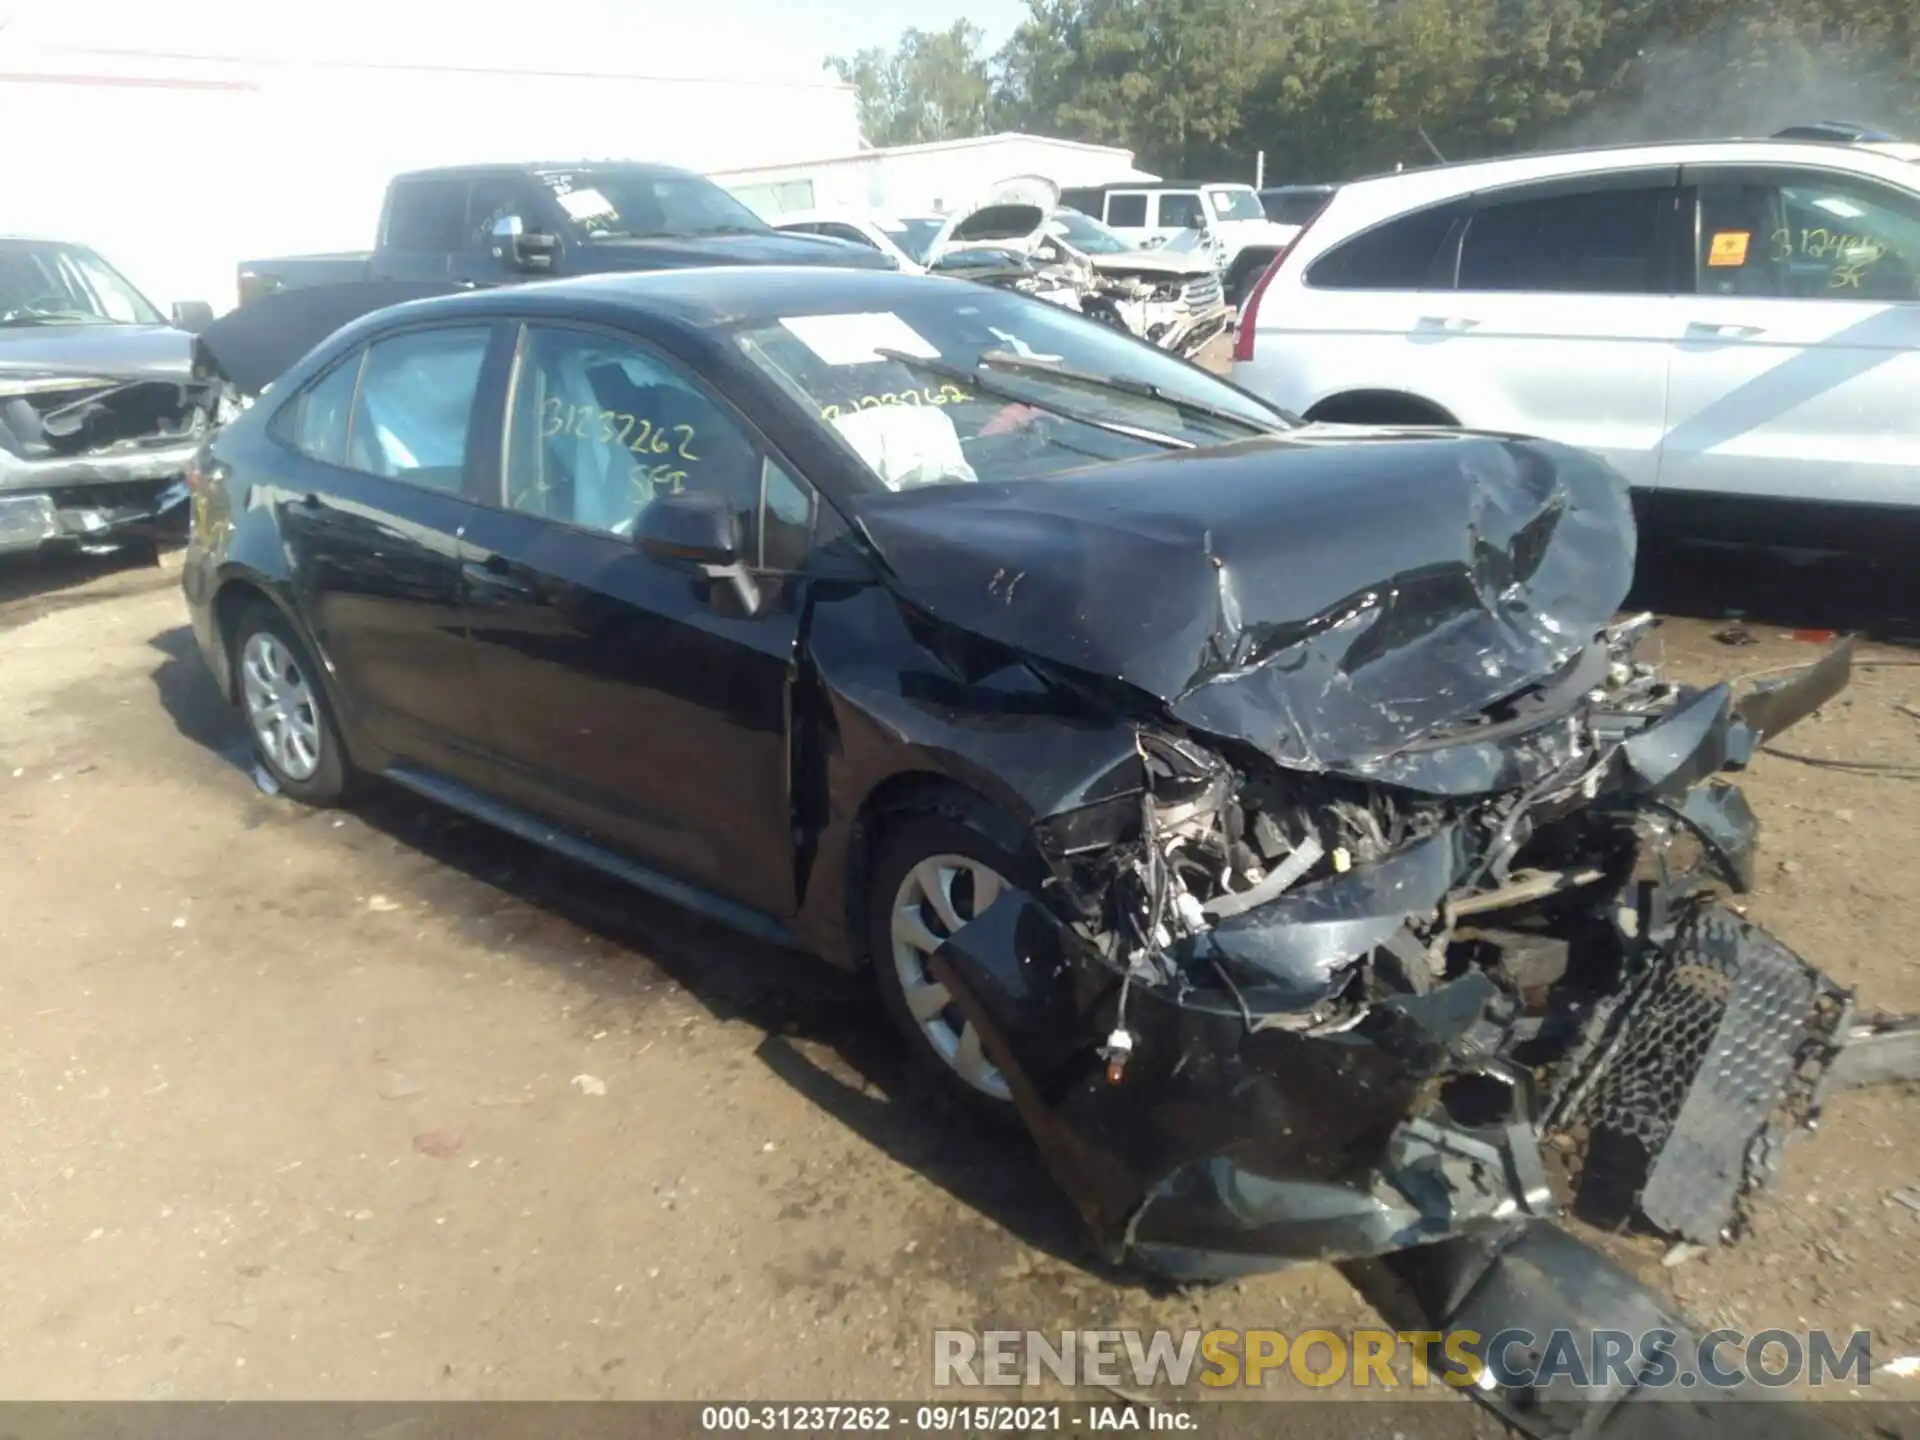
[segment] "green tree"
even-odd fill
[[[851,57],[829,56],[825,65],[857,90],[862,135],[874,145],[901,145],[971,137],[989,133],[993,118],[994,79],[990,61],[981,48],[985,36],[972,22],[962,19],[944,31],[906,30],[893,53],[868,47]]]
[[[872,50],[828,62],[859,89],[866,132],[877,143],[902,143],[1013,128],[1130,147],[1150,169],[1249,177],[1256,151],[1266,150],[1272,180],[1337,180],[1431,160],[1433,148],[1458,160],[1548,145],[1767,133],[1794,122],[1833,117],[1878,123],[1920,139],[1920,5],[1911,0],[1656,0],[1028,0],[1028,17],[997,56],[983,57],[979,32],[964,21],[946,32],[908,31],[894,53]]]
[[[1236,164],[1236,144],[1243,128],[1242,99],[1274,41],[1263,22],[1270,5],[1258,0],[1029,0],[1030,15],[998,58],[1002,103],[1027,126],[1085,140],[1123,145],[1138,152],[1144,162],[1170,171]]]

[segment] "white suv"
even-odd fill
[[[1864,145],[1774,140],[1687,143],[1548,154],[1436,167],[1346,184],[1269,270],[1243,309],[1232,377],[1245,388],[1312,419],[1355,423],[1442,424],[1543,436],[1592,449],[1627,474],[1643,512],[1687,532],[1734,540],[1856,548],[1860,538],[1920,540],[1920,165]]]

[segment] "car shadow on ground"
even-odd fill
[[[476,884],[522,902],[554,923],[519,925],[515,953],[556,968],[613,1009],[634,1003],[637,978],[656,972],[679,985],[717,1020],[747,1022],[766,1036],[755,1053],[775,1075],[890,1158],[912,1168],[1029,1246],[1111,1280],[1142,1285],[1141,1277],[1107,1267],[1092,1253],[1070,1201],[1051,1182],[1035,1149],[1014,1123],[997,1124],[945,1099],[919,1075],[889,1024],[868,977],[844,973],[811,956],[763,945],[561,857],[389,785],[375,784],[351,807],[357,818],[398,845],[434,860],[446,872],[419,896],[459,925],[477,924]],[[158,634],[150,642],[161,658],[151,675],[159,701],[181,734],[249,775],[253,763],[243,724],[219,695],[185,626]],[[292,801],[257,795],[248,827],[300,810]],[[498,944],[498,933],[474,936]]]
[[[1890,643],[1920,646],[1920,577],[1911,566],[1829,555],[1801,557],[1786,553],[1666,540],[1643,547],[1627,609],[1712,620],[1740,618],[1752,624],[1861,634]]]
[[[74,549],[0,555],[0,629],[11,628],[56,611],[178,583],[178,570],[157,565],[152,550],[129,545],[106,553],[85,553]]]

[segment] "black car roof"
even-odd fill
[[[508,173],[530,175],[577,172],[588,170],[617,170],[668,177],[683,177],[695,173],[678,167],[654,162],[610,159],[598,160],[575,159],[546,162],[495,162],[435,167],[400,172],[394,176],[395,180],[415,180],[457,178],[471,175]]]
[[[750,265],[746,266],[706,266],[638,272],[621,272],[490,288],[416,301],[375,314],[389,316],[402,308],[412,317],[446,314],[540,313],[582,315],[640,311],[701,328],[764,316],[870,310],[914,299],[981,295],[980,287],[962,280],[889,271],[799,266]]]

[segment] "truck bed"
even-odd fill
[[[354,251],[281,257],[241,262],[238,268],[238,302],[243,305],[266,294],[318,285],[363,280],[369,277],[373,251]]]

